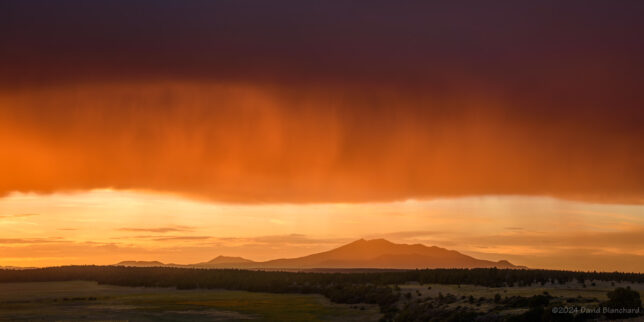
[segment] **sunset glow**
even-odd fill
[[[278,204],[249,205],[193,201],[175,196],[132,191],[93,190],[80,193],[60,193],[44,196],[34,194],[12,193],[0,202],[0,222],[3,232],[0,248],[6,265],[42,266],[68,264],[113,264],[126,259],[159,260],[183,264],[205,261],[218,255],[240,256],[257,260],[300,256],[329,249],[359,238],[383,238],[401,243],[421,243],[459,250],[467,254],[493,259],[509,259],[519,264],[539,268],[557,268],[614,270],[620,267],[637,271],[643,263],[634,259],[644,255],[642,206],[597,204],[565,201],[544,197],[510,196],[492,196],[372,203]],[[598,265],[596,258],[609,259]]]
[[[154,260],[184,264],[206,261],[220,254],[260,260],[302,256],[331,249],[361,238],[383,238],[398,243],[435,245],[487,260],[505,260],[532,268],[644,272],[644,64],[642,7],[632,3],[606,8],[599,4],[536,6],[462,5],[415,2],[397,6],[379,2],[365,9],[352,2],[248,6],[244,1],[204,2],[185,7],[163,0],[153,6],[115,1],[109,5],[64,1],[57,6],[42,1],[33,7],[15,0],[0,20],[0,204],[0,266],[45,266],[75,264],[112,264],[125,260]]]

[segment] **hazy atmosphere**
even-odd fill
[[[205,261],[222,254],[260,260],[302,256],[331,249],[361,238],[383,238],[397,243],[435,245],[487,260],[504,260],[532,268],[644,272],[644,110],[643,71],[644,8],[638,0],[608,6],[602,1],[548,1],[531,4],[508,1],[491,4],[372,1],[367,7],[356,2],[248,1],[209,2],[143,1],[3,1],[0,5],[0,221],[0,265],[32,267],[71,264],[113,264],[123,260],[153,260],[181,263]]]

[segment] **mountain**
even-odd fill
[[[516,266],[506,261],[496,262],[478,259],[450,250],[433,246],[429,247],[421,244],[410,245],[406,244],[396,244],[384,239],[365,240],[362,239],[329,251],[291,259],[279,259],[261,263],[259,268],[380,268],[405,269],[428,268],[482,268],[487,267],[510,268],[516,268]]]
[[[191,266],[201,268],[234,268],[241,267],[247,265],[251,266],[257,262],[240,257],[219,256],[209,261],[188,266]]]
[[[160,266],[206,268],[272,269],[303,269],[326,268],[340,269],[345,268],[405,269],[440,268],[525,268],[520,266],[516,266],[505,260],[497,261],[481,260],[455,251],[433,246],[429,247],[421,244],[396,244],[384,239],[367,240],[361,239],[348,244],[328,251],[297,258],[278,259],[261,262],[257,262],[239,257],[219,256],[208,262],[187,265],[165,264],[156,261],[152,262],[131,261],[121,262],[116,265],[127,266]]]
[[[157,261],[122,261],[114,265],[116,266],[143,267],[177,267],[200,268],[236,268],[248,266],[253,266],[254,261],[239,257],[219,256],[207,262],[192,264],[177,264],[171,263],[167,264]]]
[[[33,269],[37,267],[27,267],[9,266],[0,266],[0,270],[20,270]]]

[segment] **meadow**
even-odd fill
[[[172,288],[151,288],[104,285],[87,281],[0,283],[0,320],[17,321],[59,320],[76,321],[96,320],[171,321],[245,321],[250,320],[273,321],[377,321],[381,316],[377,305],[350,305],[333,303],[323,296],[315,294],[281,294],[211,289],[179,290]]]

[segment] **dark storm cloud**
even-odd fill
[[[153,1],[117,1],[106,2],[68,1],[4,1],[1,28],[3,39],[0,55],[3,66],[3,81],[10,84],[20,81],[58,81],[66,79],[128,79],[132,77],[191,78],[277,81],[282,80],[317,82],[347,80],[444,86],[452,79],[463,77],[519,90],[525,86],[535,91],[544,86],[551,89],[562,74],[584,83],[601,81],[598,76],[612,77],[612,81],[626,82],[641,76],[631,69],[641,68],[642,38],[644,5],[638,1],[622,1],[608,4],[604,1],[543,1],[531,4],[508,1],[488,3],[478,1],[446,2],[408,1],[402,4],[394,1]]]
[[[644,188],[644,153],[640,147],[644,137],[644,65],[644,4],[640,1],[443,2],[413,1],[239,1],[2,1],[0,7],[0,140],[7,153],[0,160],[3,172],[0,195],[14,190],[43,192],[101,187],[136,188],[177,192],[217,200],[256,202],[370,201],[467,194],[541,194],[598,201],[642,203]]]

